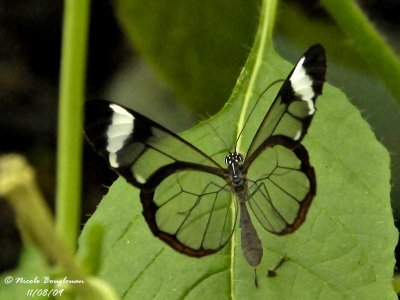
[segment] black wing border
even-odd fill
[[[140,190],[140,198],[143,209],[142,213],[153,235],[160,239],[178,252],[194,257],[201,257],[213,254],[221,250],[230,240],[229,239],[217,249],[206,249],[202,247],[198,249],[194,249],[180,242],[175,235],[167,233],[159,229],[155,218],[158,207],[153,200],[156,188],[164,179],[176,172],[187,170],[194,170],[203,172],[218,176],[227,181],[227,173],[222,169],[191,163],[177,162],[161,168],[149,178],[148,182]],[[233,224],[233,228],[235,228],[237,224]],[[234,235],[234,230],[232,232]]]

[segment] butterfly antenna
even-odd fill
[[[230,149],[230,148],[226,142],[218,132],[216,128],[212,125],[211,124],[211,123],[206,122],[206,124],[212,128],[216,135],[224,145],[227,148],[225,149]]]
[[[268,90],[274,85],[280,82],[285,81],[284,79],[279,79],[273,82],[264,89],[256,101],[251,110],[245,121],[245,122],[237,138],[235,143],[234,150],[236,152],[237,145],[240,138],[251,116],[261,99]]]

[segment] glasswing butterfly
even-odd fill
[[[88,101],[85,105],[85,132],[87,138],[97,152],[105,158],[112,169],[140,190],[140,197],[145,219],[152,233],[176,250],[189,256],[200,257],[212,254],[222,249],[229,241],[234,231],[238,212],[241,232],[241,246],[247,262],[255,268],[260,263],[263,253],[261,242],[251,219],[255,217],[265,230],[277,235],[292,233],[303,223],[316,192],[316,179],[314,170],[309,161],[307,150],[301,143],[316,111],[315,100],[322,92],[326,69],[326,60],[324,48],[317,44],[307,50],[287,77],[255,134],[245,156],[234,150],[225,156],[225,168],[218,162],[179,136],[141,114],[117,104],[101,100]]]

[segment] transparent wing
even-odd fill
[[[85,133],[88,139],[99,153],[106,158],[111,168],[124,177],[132,184],[140,189],[140,196],[143,207],[143,213],[152,232],[176,250],[191,256],[204,256],[220,250],[229,240],[234,230],[237,212],[236,202],[232,198],[232,194],[227,186],[225,170],[220,167],[216,162],[201,151],[167,129],[136,112],[116,104],[101,100],[97,100],[86,103]]]
[[[275,135],[281,135],[290,138],[295,142],[300,143],[305,135],[312,119],[316,111],[315,104],[316,98],[321,94],[326,72],[326,61],[324,48],[320,45],[314,45],[308,49],[293,69],[283,84],[274,101],[258,129],[250,145],[246,155],[247,163],[250,164],[253,156],[257,149],[269,137]]]
[[[153,233],[176,250],[191,256],[202,256],[214,253],[222,249],[232,236],[235,226],[237,211],[237,204],[226,182],[223,178],[198,170],[175,170],[173,174],[169,175],[168,166],[150,178],[146,187],[142,189],[140,195],[145,219]]]
[[[101,100],[94,100],[86,103],[85,110],[85,133],[87,138],[97,152],[105,158],[112,169],[124,177],[132,184],[140,188],[145,185],[151,175],[161,168],[171,164],[182,167],[184,164],[188,168],[190,164],[197,164],[201,165],[210,172],[221,175],[224,171],[216,162],[201,151],[172,132],[162,126],[134,111],[114,103]]]
[[[263,227],[270,232],[280,235],[290,233],[296,230],[303,222],[316,192],[316,185],[314,169],[311,167],[306,149],[289,138],[281,136],[275,136],[268,139],[264,144],[264,150],[260,152],[248,170],[247,177],[249,184],[249,196],[248,203],[255,216]]]

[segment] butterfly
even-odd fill
[[[316,192],[316,176],[305,147],[301,144],[316,111],[315,101],[322,92],[326,70],[326,58],[324,48],[318,44],[309,48],[297,63],[282,85],[276,97],[258,128],[245,155],[234,150],[225,155],[224,165],[171,131],[139,113],[115,103],[101,100],[87,101],[85,108],[85,133],[88,140],[99,154],[105,158],[111,169],[123,177],[131,184],[139,189],[144,218],[153,234],[177,251],[193,257],[201,257],[218,252],[229,242],[239,218],[241,237],[241,245],[245,259],[253,267],[259,266],[263,253],[261,241],[253,223],[255,218],[266,231],[279,235],[293,233],[303,223]]]

